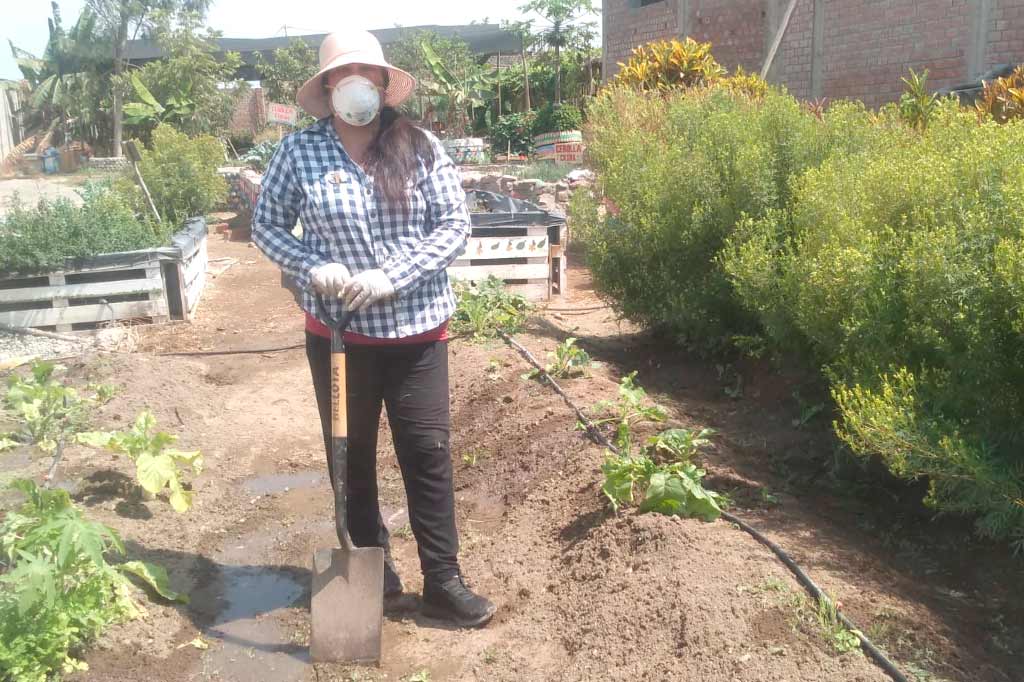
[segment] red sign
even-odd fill
[[[576,163],[582,160],[584,151],[584,144],[580,142],[570,142],[566,143],[557,143],[554,145],[555,161]]]
[[[297,108],[294,106],[276,103],[268,103],[268,112],[267,119],[269,124],[276,124],[295,125],[298,119]]]

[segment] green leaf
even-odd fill
[[[12,438],[15,434],[11,433],[0,435],[0,452],[17,447],[20,443]]]
[[[120,434],[117,432],[82,432],[76,435],[75,440],[80,444],[101,449],[108,449]]]
[[[193,472],[198,475],[203,471],[204,461],[200,451],[185,452],[174,450],[165,450],[164,454],[179,462],[192,467]]]
[[[140,484],[146,491],[155,494],[161,492],[170,481],[177,480],[178,472],[173,459],[164,454],[154,455],[147,453],[141,453],[136,461],[137,471],[137,477]]]
[[[131,77],[131,82],[134,90],[141,100],[146,104],[157,114],[163,113],[164,108],[156,99],[139,78],[137,74],[133,73]]]
[[[193,492],[182,489],[179,485],[173,487],[169,497],[169,501],[173,509],[179,513],[184,513],[191,509],[193,502]]]
[[[138,577],[164,599],[181,603],[188,603],[189,599],[186,594],[177,592],[171,589],[168,574],[162,566],[140,561],[129,561],[115,567],[120,571]]]

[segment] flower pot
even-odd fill
[[[538,160],[547,160],[566,163],[580,163],[583,157],[584,149],[582,131],[562,131],[538,135],[534,137],[534,145],[535,155]]]

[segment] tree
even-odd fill
[[[214,52],[219,33],[202,27],[199,13],[183,12],[174,21],[163,12],[154,19],[153,38],[166,54],[166,58],[149,62],[130,74],[135,101],[125,104],[126,122],[140,126],[145,137],[159,121],[170,123],[179,130],[193,136],[203,134],[218,136],[224,134],[230,122],[241,87],[224,87],[233,81],[242,61],[238,53],[228,52],[219,61]]]
[[[130,35],[133,40],[152,27],[153,23],[161,12],[173,15],[182,12],[195,12],[204,15],[213,0],[87,0],[87,6],[98,18],[112,39],[113,73],[112,91],[113,155],[120,156],[123,131],[123,95],[127,85],[123,76],[127,66],[127,45]]]
[[[425,91],[437,98],[442,103],[447,115],[446,129],[457,137],[464,134],[476,108],[483,106],[491,99],[496,79],[489,66],[472,61],[461,69],[447,65],[425,39],[420,46],[427,65],[430,70],[430,77],[422,81]]]
[[[272,60],[266,60],[257,52],[255,68],[260,75],[261,85],[268,100],[275,102],[290,103],[294,101],[299,87],[319,70],[318,53],[302,39],[293,39],[287,47],[274,50]]]
[[[543,41],[554,49],[555,72],[555,102],[560,103],[562,99],[562,67],[561,50],[568,46],[579,47],[582,42],[588,46],[594,38],[596,23],[586,18],[596,13],[592,0],[531,0],[519,8],[523,13],[538,14],[546,21],[547,25],[540,33]]]
[[[54,2],[52,6],[53,16],[48,20],[49,38],[41,58],[11,44],[12,52],[27,84],[29,93],[26,126],[29,130],[44,129],[52,133],[59,130],[67,140],[73,136],[86,141],[96,142],[102,124],[102,103],[108,90],[111,67],[107,42],[98,27],[97,17],[86,7],[70,31],[64,29],[58,5]],[[43,135],[43,141],[49,141],[50,135]]]

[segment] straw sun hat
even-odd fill
[[[378,66],[387,70],[389,75],[387,87],[384,91],[384,106],[397,107],[411,96],[416,84],[415,78],[405,71],[393,66],[386,61],[381,45],[375,36],[368,31],[350,30],[328,34],[319,48],[319,71],[298,90],[297,101],[300,107],[318,119],[331,116],[330,95],[323,86],[323,76],[333,70],[349,64]]]

